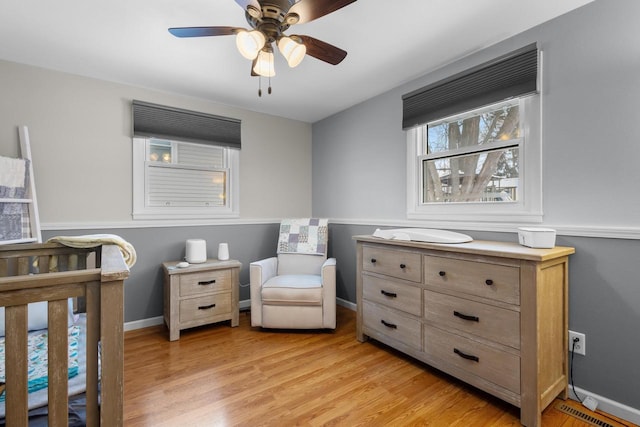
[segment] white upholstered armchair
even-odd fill
[[[278,245],[277,256],[250,263],[251,314],[251,324],[258,327],[292,329],[336,329],[336,258],[327,258],[328,224],[327,219],[290,219],[281,221]]]

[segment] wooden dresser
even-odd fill
[[[355,236],[357,247],[357,340],[362,341],[373,338],[521,408],[521,423],[526,426],[540,426],[542,411],[557,397],[567,398],[568,363],[568,256],[576,251],[572,248],[533,249],[514,243],[481,241],[459,244],[437,244],[389,240],[368,236]]]
[[[222,261],[213,258],[203,263],[191,264],[185,268],[176,267],[177,261],[163,263],[164,275],[164,319],[169,331],[170,342],[180,338],[180,330],[226,320],[230,320],[232,328],[239,325],[239,271],[242,263],[234,260]]]

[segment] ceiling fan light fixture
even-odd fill
[[[300,64],[304,58],[306,53],[306,47],[298,37],[292,36],[293,37],[286,36],[282,36],[278,41],[277,45],[279,50],[284,57],[287,61],[288,65],[293,68]]]
[[[271,77],[275,76],[274,61],[274,55],[272,50],[262,49],[258,54],[253,70],[257,75],[265,77]]]
[[[257,30],[248,31],[244,30],[239,30],[236,35],[236,44],[239,51],[244,58],[254,60],[257,56],[266,43],[266,39],[263,33]]]

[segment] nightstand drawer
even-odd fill
[[[389,280],[371,276],[363,275],[363,295],[364,299],[388,306],[395,309],[404,311],[417,316],[421,316],[421,297],[422,289],[417,287],[398,283]]]
[[[181,300],[179,304],[180,314],[180,322],[201,321],[211,320],[217,316],[230,313],[231,309],[231,293],[225,293],[223,294],[217,294]]]
[[[413,348],[417,350],[421,350],[421,321],[411,318],[396,311],[378,306],[372,303],[365,301],[363,307],[364,326]]]
[[[231,274],[230,270],[226,269],[224,270],[219,270],[181,274],[180,279],[179,291],[181,297],[206,293],[229,290],[231,289]]]
[[[368,246],[363,246],[363,270],[379,274],[386,275],[414,282],[421,282],[422,274],[421,255],[417,253],[408,251],[394,250]]]
[[[505,309],[465,299],[429,291],[424,291],[425,320],[431,323],[440,325],[447,328],[452,328],[472,334],[516,349],[520,349],[520,316],[519,312]]]
[[[433,327],[425,329],[424,339],[425,343],[425,353],[457,367],[518,394],[520,393],[520,360],[518,356],[439,329]]]
[[[425,284],[446,290],[464,293],[513,304],[519,304],[520,300],[519,273],[519,268],[509,266],[432,256],[424,256],[424,264]]]

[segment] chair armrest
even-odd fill
[[[322,264],[321,272],[323,291],[323,316],[324,328],[332,329],[336,328],[336,258],[329,258]]]
[[[250,282],[251,286],[255,285],[260,286],[270,279],[276,276],[277,270],[278,261],[276,257],[273,257],[261,260],[250,263]]]
[[[250,263],[250,289],[251,311],[251,326],[262,326],[262,312],[261,289],[262,285],[271,278],[276,276],[277,271],[278,259],[275,257],[265,259]]]
[[[333,274],[335,277],[336,263],[336,259],[334,258],[328,258],[323,264],[321,268],[321,274],[324,278],[325,274]]]

